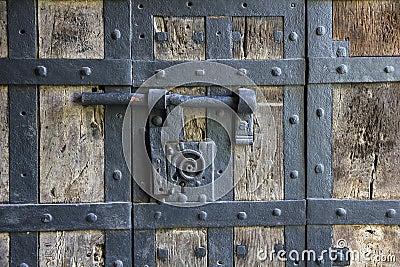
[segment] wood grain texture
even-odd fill
[[[382,83],[380,84],[352,84],[336,85],[333,90],[333,146],[334,198],[365,199],[399,199],[398,185],[400,181],[398,177],[400,157],[399,147],[400,141],[398,130],[400,126],[400,83]],[[368,252],[370,257],[361,257],[359,261],[355,261],[351,266],[363,267],[368,266],[398,266],[390,256],[400,259],[398,254],[400,229],[396,226],[363,225],[357,226],[337,226],[333,226],[333,244],[337,244],[338,240],[346,240],[350,249],[359,252],[361,256]]]
[[[97,87],[89,87],[41,86],[39,90],[40,108],[40,202],[44,203],[63,202],[67,203],[82,202],[104,202],[104,142],[103,107],[82,107],[72,103],[72,95],[85,91],[99,91]],[[39,58],[103,58],[104,52],[103,15],[103,1],[38,1]],[[64,232],[48,232],[40,234],[39,266],[104,266],[104,233],[100,231],[80,231]]]
[[[7,233],[0,233],[0,266],[5,267],[9,266],[9,234]]]
[[[257,96],[258,107],[255,115],[254,142],[253,146],[235,146],[234,174],[235,184],[234,192],[235,200],[261,201],[266,200],[278,200],[284,198],[283,157],[283,92],[281,87],[260,87]],[[283,43],[274,39],[274,32],[283,30],[283,19],[279,17],[250,17],[246,18],[234,17],[232,27],[234,31],[239,31],[242,36],[241,41],[233,45],[233,58],[242,60],[246,59],[250,60],[279,58],[283,58]],[[275,245],[284,243],[284,227],[246,227],[234,229],[234,245],[248,245],[248,254],[246,258],[242,259],[235,257],[235,266],[284,266],[284,262],[280,262],[275,259],[271,261],[269,255],[265,258],[265,253],[271,252]]]
[[[162,267],[167,267],[172,266],[176,267],[197,266],[207,266],[207,255],[202,258],[197,258],[194,252],[197,247],[207,247],[207,229],[193,229],[189,230],[177,229],[172,229],[170,230],[158,230],[156,237],[157,248],[169,249],[168,258],[164,261],[157,259],[157,266]]]
[[[7,14],[6,1],[2,0],[0,0],[0,58],[3,58],[8,56],[8,49],[7,30]]]
[[[339,1],[335,0],[333,3],[333,39],[350,40],[350,56],[396,56],[400,55],[400,24],[400,2],[396,0],[372,1],[365,1],[353,0]]]
[[[160,32],[168,32],[168,40],[164,42],[157,42],[157,38],[155,38],[154,49],[155,58],[163,60],[201,60],[205,59],[205,43],[197,43],[192,39],[194,32],[205,32],[205,22],[203,17],[192,18],[188,17],[187,18],[167,17],[154,17],[154,23],[155,33]]]

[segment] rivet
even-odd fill
[[[247,74],[247,70],[242,68],[238,70],[237,74],[241,76],[245,76]]]
[[[98,218],[96,214],[92,213],[88,213],[90,214],[87,214],[86,219],[86,221],[92,223],[96,222]]]
[[[342,64],[335,70],[340,74],[344,74],[348,73],[348,67],[346,65]]]
[[[117,29],[115,29],[111,34],[111,38],[115,40],[120,39],[121,37],[121,32]]]
[[[199,202],[204,203],[206,203],[207,199],[207,196],[204,194],[199,195],[199,199],[198,197]]]
[[[82,67],[80,70],[81,75],[84,76],[90,76],[91,74],[91,68],[87,67]]]
[[[201,220],[205,221],[206,220],[208,215],[207,212],[204,211],[200,211],[198,214],[198,219]]]
[[[241,220],[243,220],[247,219],[247,215],[246,212],[240,212],[237,214],[237,218]]]
[[[37,66],[35,69],[35,74],[38,76],[42,77],[46,77],[47,75],[47,68],[43,66]]]
[[[18,266],[23,267],[29,267],[29,265],[25,263],[22,263]]]
[[[321,36],[326,34],[326,28],[323,26],[319,26],[318,28],[317,26],[316,33],[317,35]]]
[[[390,218],[394,218],[396,214],[396,210],[394,209],[388,209],[386,213],[386,217]]]
[[[316,115],[321,118],[324,117],[325,112],[324,109],[320,108],[319,107],[316,111]]]
[[[192,38],[193,41],[198,44],[204,43],[204,33],[202,32],[194,32]]]
[[[168,39],[168,33],[166,32],[157,32],[156,35],[156,41],[159,43],[163,43],[167,41]]]
[[[336,52],[337,57],[346,57],[347,55],[347,51],[345,47],[338,47],[337,51]]]
[[[163,120],[161,117],[162,116],[156,116],[152,118],[152,123],[156,126],[162,126]]]
[[[200,70],[196,70],[195,73],[197,76],[204,76],[205,75],[205,71],[202,69],[198,69]]]
[[[289,35],[289,40],[292,41],[297,41],[298,39],[298,34],[295,32],[291,32]]]
[[[290,178],[293,179],[297,179],[299,174],[297,170],[293,170],[295,171],[291,171],[290,174]]]
[[[281,216],[282,212],[281,209],[276,208],[272,211],[272,215],[275,216]]]
[[[112,175],[114,180],[121,180],[122,178],[122,172],[120,170],[116,170],[112,173],[114,174]]]
[[[196,248],[195,248],[194,252],[196,257],[199,258],[204,258],[206,255],[206,248],[204,247],[198,247]]]
[[[315,167],[315,172],[318,173],[324,173],[324,165],[322,164],[317,164]]]
[[[392,66],[386,66],[384,70],[386,73],[393,73],[395,70],[396,69]]]
[[[162,216],[162,212],[160,211],[156,211],[154,214],[154,218],[156,219],[160,219]]]
[[[289,122],[292,124],[298,124],[300,119],[299,118],[297,115],[294,115],[289,118]]]
[[[178,199],[178,201],[182,203],[186,203],[188,199],[188,197],[187,196],[183,194],[179,194]]]
[[[162,261],[165,261],[168,257],[168,249],[164,248],[158,248],[157,251],[157,258]]]
[[[41,221],[44,223],[48,223],[52,221],[53,219],[52,215],[47,213],[45,214],[43,214],[41,218]]]
[[[121,260],[118,260],[114,261],[114,265],[113,263],[114,267],[123,267],[124,265],[122,261]]]
[[[156,77],[159,78],[163,78],[167,75],[166,74],[165,70],[156,70]]]
[[[248,253],[248,249],[246,245],[236,245],[236,255],[240,258],[244,258],[246,257]]]
[[[342,217],[346,215],[347,213],[347,211],[343,208],[338,208],[336,211],[336,215]]]
[[[281,76],[282,72],[281,68],[277,67],[273,67],[271,71],[271,74],[274,76]]]

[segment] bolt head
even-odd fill
[[[115,40],[120,39],[121,37],[121,32],[117,29],[115,29],[111,34],[111,38]]]
[[[208,215],[207,212],[203,211],[200,211],[198,214],[198,219],[204,221],[206,220]]]
[[[196,249],[195,247],[194,253],[195,251],[195,256],[198,258],[204,258],[206,255],[206,248],[204,247],[197,247]]]
[[[168,39],[168,33],[166,32],[157,32],[156,35],[156,39],[158,43],[162,43],[167,41]]]
[[[326,28],[323,26],[318,26],[316,30],[316,34],[320,36],[322,36],[326,34]]]
[[[342,64],[336,69],[339,74],[344,74],[348,73],[348,67],[346,65]]]
[[[21,267],[29,267],[29,265],[25,263],[22,263],[18,266]]]
[[[240,212],[237,214],[237,218],[241,220],[243,220],[247,219],[247,215],[246,212]]]
[[[241,258],[245,258],[246,257],[248,253],[248,249],[246,245],[236,245],[236,255]]]
[[[320,108],[319,107],[316,111],[316,115],[321,118],[324,117],[325,113],[324,109]]]
[[[198,202],[205,203],[206,203],[207,199],[207,196],[205,194],[201,194],[198,199],[200,201]]]
[[[162,126],[163,122],[163,120],[161,116],[154,116],[152,119],[152,123],[156,126]]]
[[[113,173],[113,179],[116,180],[121,180],[122,178],[122,172],[119,170],[115,170]]]
[[[91,68],[89,67],[82,67],[80,71],[81,75],[84,76],[90,76],[91,74]]]
[[[43,66],[38,66],[35,68],[35,72],[36,76],[45,77],[47,76],[47,68]]]
[[[386,66],[384,70],[386,73],[393,73],[395,70],[396,69],[392,66]]]
[[[347,212],[344,208],[338,208],[336,211],[336,215],[340,217],[346,216]]]
[[[298,124],[300,120],[298,115],[294,115],[289,118],[289,122],[292,124]]]
[[[156,211],[154,214],[154,218],[156,219],[160,219],[162,216],[162,212],[160,211]]]
[[[237,75],[244,76],[247,74],[247,70],[242,68],[240,69],[239,69],[237,73],[239,74]]]
[[[276,208],[272,211],[272,215],[275,216],[281,216],[282,212],[281,209]]]
[[[116,262],[115,260],[113,264],[114,266],[115,267],[123,267],[124,265],[122,261],[120,260],[116,260]]]
[[[41,221],[44,223],[50,223],[53,219],[52,215],[47,213],[45,214],[43,214],[41,218]]]
[[[390,218],[394,218],[396,215],[396,210],[394,209],[388,209],[386,213],[386,217]]]
[[[157,258],[163,261],[165,261],[168,257],[168,249],[164,248],[158,248],[157,251]]]
[[[271,71],[271,74],[274,76],[281,76],[282,72],[281,68],[277,67],[273,67]]]
[[[315,167],[315,172],[320,174],[321,173],[325,172],[324,171],[324,165],[322,164],[317,164]]]
[[[347,55],[347,51],[345,47],[338,47],[336,53],[337,57],[346,57]]]
[[[97,215],[93,213],[89,213],[88,215],[87,213],[86,220],[88,222],[93,223],[97,221],[98,219]]]
[[[290,174],[290,178],[293,179],[297,179],[299,174],[297,170],[293,170],[295,171],[291,171]]]
[[[186,203],[188,199],[188,197],[184,194],[179,194],[178,199],[178,201],[182,203]]]
[[[289,40],[292,41],[297,41],[298,39],[298,34],[295,32],[291,32],[289,35]]]

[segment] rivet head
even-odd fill
[[[156,126],[161,126],[163,122],[163,120],[161,116],[156,116],[152,118],[152,123]]]
[[[200,211],[198,214],[198,219],[201,220],[205,221],[206,220],[208,215],[207,212],[204,211]]]
[[[342,217],[346,215],[347,213],[347,211],[343,208],[338,208],[336,211],[336,215],[340,217]]]
[[[167,41],[168,39],[168,33],[166,32],[157,32],[156,35],[156,39],[158,43],[163,43]]]
[[[236,255],[240,258],[244,258],[246,257],[248,253],[248,249],[246,245],[236,245]]]
[[[388,209],[386,213],[386,217],[390,218],[394,218],[396,214],[396,210],[394,209]]]
[[[41,217],[41,221],[44,223],[50,223],[53,219],[52,215],[47,213],[45,215],[44,213]]]
[[[337,67],[336,71],[340,74],[344,74],[348,73],[348,67],[346,65],[342,64],[338,67]]]
[[[289,118],[289,122],[292,124],[298,124],[300,119],[299,120],[299,116],[295,115],[294,115]]]
[[[164,248],[158,248],[157,251],[157,258],[162,261],[165,261],[168,257],[168,249]]]
[[[156,211],[154,214],[154,218],[156,219],[160,219],[162,216],[162,212],[160,211]]]
[[[386,66],[384,70],[386,73],[393,73],[395,70],[396,69],[392,66]]]
[[[272,215],[275,216],[281,216],[282,212],[281,209],[276,208],[272,211]]]
[[[97,221],[98,219],[97,215],[93,213],[89,213],[88,215],[87,213],[86,220],[88,222],[93,223]]]
[[[25,263],[22,263],[18,266],[23,267],[29,267],[29,265]]]
[[[247,70],[242,68],[238,70],[237,74],[241,76],[245,76],[247,74]]]
[[[80,70],[81,75],[84,76],[90,76],[92,71],[91,72],[91,68],[89,67],[82,67]]]
[[[121,37],[121,32],[117,29],[115,29],[111,34],[111,38],[115,40],[120,39]]]
[[[188,197],[184,194],[179,194],[178,199],[178,201],[182,203],[186,203],[188,199]]]
[[[316,111],[316,115],[320,118],[324,117],[325,113],[324,109],[320,108],[319,107]]]
[[[204,258],[206,255],[206,248],[204,247],[198,247],[196,248],[195,248],[194,252],[196,257],[199,258]]]
[[[200,203],[206,203],[207,199],[207,196],[205,194],[201,194],[198,199]]]
[[[324,165],[322,164],[317,164],[315,167],[315,172],[321,174],[319,173],[324,173]]]
[[[337,57],[346,57],[347,55],[347,51],[345,47],[338,47],[336,53]]]
[[[115,260],[113,264],[114,266],[115,267],[123,267],[124,265],[122,261],[120,260],[116,260],[116,262]]]
[[[35,74],[38,76],[42,77],[46,77],[47,75],[47,68],[43,66],[37,66],[35,69]]]
[[[274,76],[281,76],[282,72],[281,68],[277,67],[273,67],[271,71],[271,74]]]
[[[297,170],[293,170],[295,171],[291,171],[290,174],[290,178],[293,179],[297,179],[299,174]]]
[[[297,41],[298,39],[298,34],[295,32],[291,32],[289,35],[289,40],[292,41]]]
[[[197,70],[196,69],[195,74],[198,76],[204,76],[205,74],[205,70],[201,69]]]
[[[316,30],[316,34],[320,36],[325,35],[326,33],[326,28],[323,26],[318,26]]]
[[[240,212],[237,214],[237,218],[241,220],[243,220],[247,219],[247,215],[246,212]]]
[[[116,170],[112,173],[114,174],[112,175],[114,180],[121,180],[122,178],[122,172],[120,170]]]

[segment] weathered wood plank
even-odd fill
[[[104,201],[104,172],[103,107],[82,107],[71,103],[71,95],[85,91],[97,91],[99,88],[83,87],[57,87],[43,86],[39,88],[40,96],[40,203],[65,202],[99,202]],[[104,54],[103,11],[103,1],[38,1],[39,57],[48,58],[103,58]],[[49,232],[40,234],[39,266],[104,266],[104,233],[100,231],[77,231],[75,232]]]
[[[396,0],[370,1],[339,1],[335,0],[333,3],[333,39],[350,40],[350,56],[391,56],[400,55],[400,25],[399,21],[400,15],[400,2]]]
[[[156,243],[158,248],[169,249],[168,257],[165,261],[157,260],[157,266],[161,267],[174,266],[178,267],[193,266],[207,266],[207,255],[201,258],[195,256],[195,249],[199,247],[207,247],[207,229],[193,229],[189,230],[175,229],[170,230],[159,230],[156,236]]]
[[[0,58],[9,56],[8,55],[8,49],[7,30],[7,14],[6,1],[2,0],[0,2]]]
[[[155,58],[163,60],[200,60],[205,59],[205,43],[197,43],[192,39],[194,32],[205,32],[204,27],[205,23],[203,18],[188,18],[166,17],[154,17],[154,24],[155,32],[168,32],[168,40],[164,42],[158,42],[156,37],[155,39],[154,50]]]
[[[399,112],[400,108],[400,83],[383,83],[381,84],[348,84],[335,86],[333,92],[333,146],[334,198],[365,199],[399,199],[400,195],[397,189],[399,181],[398,174],[399,170],[400,155],[398,150],[399,140],[398,130],[400,126]],[[346,240],[350,249],[359,252],[361,256],[370,253],[371,258],[362,257],[360,261],[356,262],[351,266],[380,266],[379,264],[386,266],[398,266],[394,262],[379,262],[373,257],[394,255],[398,260],[399,237],[400,230],[398,226],[387,226],[364,225],[360,226],[333,226],[333,244],[337,244],[341,240]]]
[[[244,200],[255,201],[284,199],[283,182],[283,125],[282,121],[283,113],[283,92],[281,87],[259,87],[260,91],[257,97],[258,104],[255,122],[255,143],[251,146],[235,146],[234,174],[235,184],[234,192],[235,200]],[[267,59],[283,57],[283,43],[274,39],[274,32],[283,31],[283,19],[279,17],[250,17],[246,18],[234,17],[232,29],[241,33],[242,37],[241,41],[233,45],[233,59]],[[284,263],[276,260],[270,261],[269,255],[265,255],[273,249],[275,244],[284,244],[284,227],[247,227],[234,229],[234,245],[248,245],[248,256],[243,259],[235,257],[235,266],[284,266]]]

